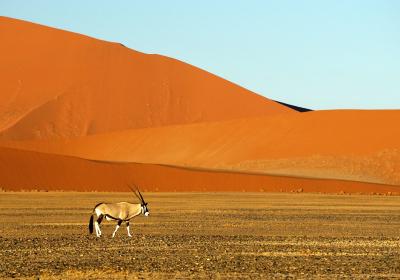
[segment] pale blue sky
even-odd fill
[[[278,0],[274,1],[258,0],[228,1],[184,1],[80,1],[0,0],[0,14],[56,27],[111,41],[116,41],[136,50],[149,53],[158,53],[179,59],[204,69],[267,97],[296,105],[318,109],[347,108],[400,108],[400,1],[337,0],[293,1]]]

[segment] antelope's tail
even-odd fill
[[[89,223],[88,227],[89,225],[89,231],[91,235],[93,232],[93,222],[94,218],[93,215],[94,217],[93,213],[90,217]]]
[[[98,203],[94,208],[91,216],[89,222],[89,226],[88,224],[90,234],[94,233],[93,232],[93,224],[95,212],[96,208],[100,205],[105,203],[102,202],[100,203]]]

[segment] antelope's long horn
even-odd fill
[[[144,199],[139,190],[138,188],[138,192],[140,196],[143,203],[145,203]]]
[[[142,200],[141,197],[139,197],[135,190],[128,184],[128,186],[135,195],[139,200]]]
[[[143,196],[142,196],[138,187],[139,186],[133,185],[137,188],[136,189],[140,196],[140,200],[144,203],[145,203]]]

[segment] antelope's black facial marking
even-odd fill
[[[149,210],[147,206],[147,203],[143,203],[141,204],[142,210],[144,215],[147,216],[149,215]]]

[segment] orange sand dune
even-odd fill
[[[285,106],[260,96],[212,74],[177,60],[158,55],[147,55],[127,48],[120,44],[99,40],[82,35],[10,18],[0,17],[0,139],[47,139],[89,135],[119,130],[208,121],[214,121],[253,116],[269,115],[294,111]]]
[[[143,191],[264,191],[268,192],[291,191],[319,192],[376,193],[387,193],[400,194],[400,187],[396,186],[334,180],[292,178],[279,176],[256,175],[241,173],[217,172],[202,170],[193,170],[159,165],[124,163],[119,164],[99,162],[64,156],[44,154],[36,152],[23,151],[5,148],[0,148],[0,185],[3,190],[55,190],[96,191],[128,191],[126,184],[134,182],[140,186]]]
[[[0,16],[0,146],[22,149],[18,150],[0,148],[1,168],[2,176],[0,180],[4,187],[16,189],[31,188],[93,190],[116,190],[127,181],[136,180],[144,185],[161,190],[275,190],[290,190],[302,188],[306,191],[388,191],[388,185],[400,185],[400,130],[396,125],[400,120],[400,111],[324,111],[300,113],[274,101],[267,99],[207,72],[177,60],[158,55],[148,55],[131,50],[120,44],[95,39],[82,35]],[[162,164],[210,170],[215,172],[167,167],[153,164]],[[258,175],[231,173],[227,171],[263,173]],[[286,176],[302,177],[311,179],[290,178]],[[357,183],[353,181],[367,182],[375,184]],[[336,179],[324,180],[312,178]]]
[[[220,122],[165,127],[133,130],[60,141],[2,142],[0,145],[98,160],[127,162],[156,163],[195,167],[286,175],[304,177],[330,178],[400,185],[400,130],[391,124],[400,123],[400,111],[395,110],[369,111],[343,110],[345,111],[318,111],[300,114],[284,114],[268,117],[252,118]]]

